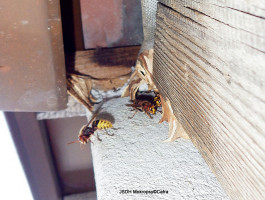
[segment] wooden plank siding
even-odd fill
[[[215,174],[225,190],[231,199],[264,199],[265,191],[265,11],[265,4],[260,1],[251,1],[242,0],[237,2],[232,0],[222,1],[211,0],[201,1],[161,0],[158,5],[154,52],[154,80],[161,93],[171,101],[174,113],[191,139]]]
[[[132,65],[134,66],[141,46],[127,46],[129,47],[107,48],[101,48],[82,51],[77,51],[73,54],[69,54],[67,61],[69,71],[73,70],[78,72],[82,74],[86,74],[98,79],[105,78],[115,78],[126,75],[130,74]]]
[[[121,87],[127,82],[131,75],[132,69],[131,67],[135,65],[140,48],[140,46],[127,46],[129,47],[105,48],[101,48],[82,51],[77,51],[73,53],[66,54],[66,61],[67,71],[70,75],[72,73],[82,75],[89,75],[85,78],[91,80],[93,89],[102,90],[106,91],[116,89]]]

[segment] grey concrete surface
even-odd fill
[[[127,119],[135,113],[130,108],[124,105],[129,102],[129,98],[120,98],[111,100],[105,103],[102,108],[102,112],[111,114],[115,120],[114,127],[119,130],[108,130],[109,133],[114,133],[114,136],[105,135],[103,130],[98,130],[97,132],[102,140],[101,142],[93,137],[92,151],[97,192],[97,196],[99,200],[126,199],[126,200],[141,199],[190,200],[227,200],[228,198],[217,180],[197,150],[189,140],[180,139],[172,143],[163,143],[162,141],[168,138],[168,123],[157,124],[162,114],[158,114],[151,119],[143,113],[139,112],[135,115],[133,119]],[[133,193],[133,190],[150,191],[156,190],[161,191],[168,191],[168,193],[147,194],[143,193]],[[122,190],[126,190],[126,193],[121,193]]]

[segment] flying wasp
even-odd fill
[[[109,134],[106,129],[111,128],[113,128],[112,124],[110,121],[101,119],[99,120],[94,120],[99,112],[99,108],[97,112],[95,112],[95,113],[89,122],[81,128],[78,136],[78,140],[68,143],[69,144],[81,142],[79,143],[83,144],[87,144],[88,142],[92,142],[91,139],[92,135],[94,135],[95,137],[95,131],[99,129],[100,130],[105,130],[106,134],[112,136],[115,134]],[[97,133],[96,138],[100,141],[101,141]],[[88,126],[92,123],[91,127]]]

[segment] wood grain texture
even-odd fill
[[[154,53],[154,76],[155,82],[162,95],[167,97],[171,102],[174,113],[193,142],[198,148],[231,199],[264,199],[265,186],[265,82],[265,5],[258,1],[249,1],[243,0],[235,2],[231,0],[225,1],[196,1],[161,0],[158,6]]]
[[[131,75],[132,68],[131,67],[135,65],[137,58],[138,53],[140,49],[140,46],[129,46],[131,47],[108,48],[93,49],[84,51],[77,51],[73,54],[67,54],[66,58],[66,62],[68,74],[72,74],[81,75],[85,79],[91,79],[92,88],[95,89],[107,91],[110,90],[115,90],[123,86],[127,82]]]
[[[68,54],[67,63],[69,70],[67,71],[73,71],[92,76],[92,77],[97,79],[108,78],[116,78],[125,75],[129,74],[131,71],[131,67],[135,65],[138,53],[140,49],[140,46],[129,46],[131,47],[109,48],[102,48],[83,51],[76,51],[74,55],[72,54]]]

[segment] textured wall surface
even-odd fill
[[[129,102],[127,98],[121,99],[114,99],[105,103],[101,112],[106,112],[112,114],[115,120],[114,127],[119,130],[109,130],[108,133],[114,133],[114,136],[105,135],[103,131],[98,130],[99,136],[102,140],[100,143],[94,136],[93,139],[92,151],[97,192],[97,196],[99,200],[122,199],[182,199],[194,200],[209,199],[224,200],[228,198],[203,159],[197,150],[189,140],[182,139],[172,143],[161,142],[167,138],[168,128],[167,123],[157,124],[161,116],[160,114],[151,119],[143,113],[137,113],[133,119],[128,119],[128,116],[132,116],[134,112],[128,107],[124,105]],[[120,194],[120,190],[167,190],[169,194],[135,194],[131,193],[125,194]]]

